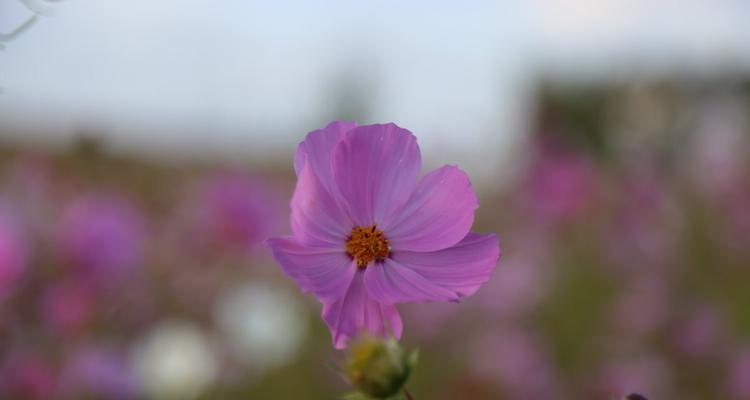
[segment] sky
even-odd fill
[[[438,0],[355,2],[342,0],[290,1],[133,0],[125,2],[94,0],[0,0],[0,34],[10,32],[29,15],[29,6],[42,13],[35,24],[0,50],[0,128],[23,133],[22,141],[62,144],[82,130],[98,133],[116,148],[154,155],[174,154],[262,159],[270,154],[289,154],[302,136],[348,109],[364,123],[392,121],[416,133],[428,161],[437,158],[459,164],[478,175],[512,161],[516,145],[522,141],[533,102],[533,86],[539,73],[590,77],[632,73],[628,68],[712,71],[729,61],[746,66],[750,64],[750,7],[746,1],[595,0],[469,1],[460,3]]]

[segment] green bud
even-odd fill
[[[353,387],[364,395],[377,399],[386,399],[397,394],[401,391],[417,361],[417,351],[406,354],[395,339],[391,338],[386,340],[370,337],[364,337],[351,345],[349,352],[349,357],[345,367],[345,372]]]

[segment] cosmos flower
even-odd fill
[[[41,298],[41,313],[45,323],[56,334],[63,334],[78,335],[90,321],[96,312],[97,300],[89,287],[75,278],[62,281],[47,286]]]
[[[88,195],[76,199],[66,206],[63,212],[59,235],[61,250],[65,258],[81,271],[91,278],[105,282],[118,280],[140,264],[142,260],[145,230],[143,218],[135,207],[124,198],[110,195]]]
[[[705,101],[696,108],[695,125],[686,137],[685,148],[679,155],[681,159],[680,169],[693,183],[695,188],[710,200],[720,200],[727,195],[727,191],[731,192],[736,183],[741,180],[745,173],[748,143],[746,135],[747,128],[746,107],[743,100],[729,97],[722,99],[717,99]]]
[[[730,398],[741,400],[750,399],[750,350],[746,348],[739,348],[731,361],[730,362],[728,375],[726,378],[726,390],[730,396]]]
[[[653,274],[643,274],[632,280],[625,283],[620,291],[614,297],[608,312],[611,329],[621,338],[641,338],[655,333],[662,329],[672,309],[672,289],[668,280],[661,275],[652,273]]]
[[[671,365],[659,354],[643,354],[641,355],[634,355],[624,358],[615,358],[598,367],[598,371],[594,375],[594,379],[591,385],[595,392],[591,394],[590,398],[604,398],[611,397],[620,398],[635,392],[641,393],[644,397],[656,399],[679,398],[672,395],[674,391],[674,372]]]
[[[690,361],[706,363],[712,359],[726,354],[728,350],[728,343],[731,343],[726,325],[726,320],[723,310],[711,304],[704,303],[691,307],[673,329],[671,342],[676,350]]]
[[[81,397],[86,398],[91,397],[118,400],[124,400],[137,398],[138,388],[136,378],[130,369],[125,356],[112,349],[93,343],[87,343],[73,353],[65,363],[62,375],[64,389],[62,389],[70,398]]]
[[[195,248],[205,248],[229,250],[250,251],[268,237],[278,233],[280,225],[283,225],[282,212],[280,205],[280,198],[272,186],[260,179],[229,173],[221,173],[205,177],[191,192],[188,215],[191,246]]]
[[[4,300],[13,292],[18,281],[25,271],[28,262],[29,250],[26,238],[25,231],[21,225],[19,220],[13,215],[14,210],[0,206],[0,301]]]
[[[531,224],[527,227],[517,227],[514,231],[512,242],[505,243],[506,249],[511,247],[515,250],[508,256],[504,257],[502,273],[498,273],[477,296],[478,304],[481,308],[483,314],[496,320],[517,320],[533,312],[548,295],[559,279],[559,271],[553,267],[551,246],[544,231]]]
[[[595,166],[592,161],[582,155],[547,144],[541,143],[533,150],[537,153],[533,158],[519,189],[522,210],[528,210],[529,214],[534,220],[544,224],[565,222],[572,221],[589,211],[594,203],[597,187],[597,179]]]
[[[299,354],[300,349],[307,332],[307,319],[304,310],[295,298],[279,287],[269,282],[256,281],[227,292],[220,298],[215,311],[215,320],[228,340],[224,341],[241,362],[246,362],[256,377],[286,364]]]
[[[401,337],[402,321],[394,304],[408,302],[457,300],[474,293],[489,279],[499,256],[498,240],[494,234],[477,234],[470,232],[478,202],[467,175],[455,166],[442,166],[419,179],[421,156],[414,135],[393,124],[358,126],[350,122],[334,122],[323,129],[311,132],[298,147],[294,162],[298,180],[291,204],[292,236],[272,238],[268,241],[275,258],[304,291],[313,293],[323,304],[323,318],[331,330],[334,347],[342,348],[363,329],[373,335]]]
[[[601,247],[609,264],[621,272],[642,273],[647,271],[666,270],[678,263],[678,249],[680,234],[683,224],[683,211],[676,199],[668,179],[660,175],[658,171],[651,169],[644,170],[631,169],[620,179],[609,179],[615,189],[610,194],[609,212],[612,220],[604,226],[604,233],[600,236],[603,241]]]
[[[142,386],[144,392],[142,397],[164,399],[191,399],[197,397],[214,382],[219,372],[219,363],[208,339],[198,327],[189,322],[177,321],[163,321],[155,327],[151,333],[134,347],[132,358],[132,366],[136,376]]]
[[[0,366],[0,398],[46,399],[53,398],[58,391],[59,381],[56,371],[49,360],[42,355],[24,351],[17,351],[5,355]]]
[[[568,398],[558,376],[557,367],[542,338],[524,329],[505,327],[497,329],[490,329],[472,338],[469,351],[463,354],[472,374],[484,381],[487,385],[501,387],[507,398],[520,399],[543,399]]]

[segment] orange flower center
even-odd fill
[[[351,234],[346,243],[346,250],[348,254],[356,260],[357,265],[360,269],[364,269],[371,261],[383,259],[388,256],[390,250],[389,241],[384,237],[384,232],[376,229],[376,225],[365,227],[354,227]]]

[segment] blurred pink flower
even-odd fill
[[[591,398],[622,398],[632,393],[639,393],[650,399],[667,399],[672,398],[673,389],[673,372],[671,366],[657,355],[645,355],[613,360],[599,369],[595,382],[590,386],[596,389]]]
[[[342,348],[363,329],[373,334],[400,337],[402,325],[395,303],[443,300],[456,300],[474,293],[489,279],[499,256],[498,241],[494,234],[481,235],[469,232],[478,203],[467,174],[454,166],[444,166],[417,180],[421,167],[421,156],[414,135],[394,124],[359,126],[350,122],[335,122],[320,130],[311,132],[298,147],[294,163],[298,181],[291,203],[293,236],[268,239],[274,256],[286,272],[306,291],[313,292],[324,305],[323,316],[331,331],[335,348]]]
[[[457,320],[465,309],[454,303],[445,304],[437,303],[413,303],[402,306],[400,310],[403,315],[403,319],[410,323],[411,327],[411,337],[415,343],[422,345],[435,340],[439,340],[452,333],[456,333],[450,327],[457,327]]]
[[[245,251],[252,250],[265,239],[278,232],[283,223],[282,206],[283,201],[273,186],[261,180],[237,174],[225,173],[207,177],[194,188],[187,210],[191,245],[201,248],[229,247]]]
[[[728,337],[724,317],[718,308],[705,304],[690,310],[685,316],[675,327],[672,341],[676,349],[681,354],[696,361],[703,361],[710,356],[723,356],[727,349]]]
[[[676,257],[682,218],[676,203],[668,191],[668,185],[651,171],[634,171],[632,175],[617,183],[617,190],[611,194],[614,214],[612,223],[608,225],[608,230],[600,237],[606,241],[603,246],[610,263],[624,271],[646,271],[671,267]]]
[[[654,333],[663,326],[670,312],[670,288],[667,281],[663,278],[652,274],[639,277],[633,281],[622,285],[612,304],[608,314],[612,331],[619,336],[640,337]]]
[[[91,397],[118,400],[133,399],[138,398],[139,389],[137,379],[129,367],[127,357],[110,350],[89,344],[74,354],[68,359],[61,377],[64,392],[72,398],[87,398]]]
[[[541,145],[537,151],[527,171],[521,186],[522,200],[522,207],[529,209],[529,215],[541,223],[553,223],[569,221],[585,212],[593,203],[593,197],[596,192],[596,173],[592,161],[578,154],[557,149],[555,147]]]
[[[716,199],[715,205],[718,209],[717,212],[721,217],[718,223],[713,226],[720,242],[726,245],[728,249],[742,251],[750,254],[750,246],[747,245],[750,234],[750,179],[744,179],[744,180],[736,182],[733,188],[727,190],[722,198]]]
[[[500,318],[517,318],[533,310],[543,298],[549,287],[546,283],[547,279],[542,270],[538,265],[529,264],[517,258],[511,257],[505,260],[505,268],[492,279],[480,295],[479,302],[484,309],[491,314],[487,317]]]
[[[744,99],[727,97],[722,99],[713,99],[703,104],[697,109],[695,129],[688,138],[686,151],[681,153],[684,157],[682,167],[687,175],[691,178],[701,192],[711,199],[721,198],[727,190],[731,190],[735,183],[745,175],[746,162],[749,143],[746,134],[749,127]]]
[[[514,237],[506,246],[508,255],[504,260],[504,268],[497,271],[482,291],[477,296],[477,302],[486,316],[494,320],[519,318],[533,311],[545,297],[556,281],[556,271],[552,268],[548,268],[550,256],[546,237],[535,228],[514,232]]]
[[[43,400],[55,398],[58,391],[58,376],[53,366],[46,360],[34,354],[15,354],[11,353],[6,358],[0,370],[0,398],[16,399]]]
[[[11,210],[4,206],[0,206],[0,302],[14,292],[19,279],[27,267],[29,249],[26,234],[19,221],[14,215]]]
[[[531,333],[518,329],[506,329],[508,330],[490,331],[472,342],[471,350],[468,354],[469,366],[474,374],[498,385],[509,398],[522,400],[566,398],[563,388],[558,380],[556,369],[541,340]]]
[[[111,195],[91,195],[81,197],[66,205],[59,228],[58,237],[63,257],[85,277],[98,282],[116,282],[128,274],[143,261],[145,226],[143,218],[134,205],[124,198]]]
[[[42,314],[47,324],[54,332],[72,334],[78,333],[92,317],[95,305],[97,300],[88,287],[75,280],[72,279],[51,285],[46,289],[41,300]]]
[[[24,217],[34,225],[45,225],[49,219],[49,213],[51,206],[59,195],[59,190],[56,186],[66,181],[52,173],[55,169],[49,157],[31,153],[18,156],[9,174],[8,183],[13,189],[10,195],[13,200],[23,205]]]
[[[726,390],[731,397],[730,398],[738,400],[750,400],[750,349],[745,348],[737,352],[730,365],[726,383]]]

